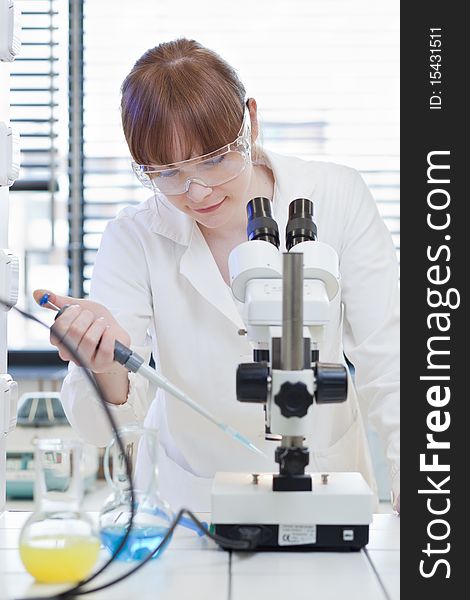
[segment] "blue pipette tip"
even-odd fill
[[[251,450],[260,456],[261,456],[264,458],[268,458],[265,452],[264,452],[255,446],[255,445],[248,441],[248,445]]]
[[[224,429],[228,433],[235,439],[243,444],[243,445],[257,454],[265,458],[268,458],[266,454],[261,450],[254,445],[251,441],[240,433],[229,426]]]
[[[39,301],[39,305],[42,306],[43,306],[48,303],[50,295],[49,293],[45,293],[40,299]]]

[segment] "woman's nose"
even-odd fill
[[[190,200],[197,203],[202,201],[208,196],[212,193],[212,188],[205,185],[196,181],[191,181],[188,188],[187,195]]]

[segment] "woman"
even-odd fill
[[[296,197],[313,199],[319,240],[331,245],[340,256],[341,292],[333,301],[320,360],[327,362],[344,362],[344,353],[355,367],[355,378],[346,403],[314,407],[310,433],[306,443],[311,451],[309,471],[360,471],[375,488],[363,419],[368,417],[379,432],[390,464],[394,497],[399,495],[398,298],[396,257],[390,237],[360,176],[354,170],[329,163],[311,162],[267,152],[256,146],[258,127],[256,101],[247,95],[234,70],[217,55],[196,42],[183,39],[157,46],[142,56],[123,83],[121,108],[123,128],[139,179],[153,191],[153,197],[138,206],[126,208],[107,227],[95,262],[90,301],[50,296],[57,305],[74,304],[56,320],[52,341],[65,361],[72,358],[58,339],[65,334],[80,354],[82,363],[94,372],[120,425],[137,420],[160,429],[161,447],[159,462],[162,493],[175,507],[186,504],[195,510],[208,510],[211,479],[216,471],[278,471],[275,461],[263,462],[179,402],[151,388],[145,380],[113,362],[113,342],[117,339],[149,358],[151,352],[158,368],[165,376],[224,421],[241,431],[273,457],[276,443],[264,441],[264,414],[260,406],[237,403],[235,391],[236,366],[252,358],[251,343],[237,331],[245,326],[229,289],[228,256],[232,249],[246,239],[246,203],[256,195],[270,198],[282,238],[286,223],[288,204]],[[111,435],[103,411],[80,367],[72,363],[61,394],[68,419],[86,440],[104,446]]]

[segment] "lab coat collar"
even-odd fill
[[[285,251],[285,228],[288,218],[288,206],[293,199],[300,198],[307,198],[313,200],[313,195],[315,190],[316,182],[312,175],[312,163],[305,161],[294,156],[285,156],[269,151],[263,150],[259,162],[268,166],[272,171],[274,175],[275,183],[273,202],[273,216],[279,226],[280,240],[280,247],[281,251]]]
[[[237,329],[244,328],[244,323],[234,301],[230,287],[226,284],[221,275],[215,260],[198,225],[194,224],[190,242],[180,261],[180,272],[204,298],[216,308],[235,325]]]
[[[187,247],[180,261],[180,272],[206,300],[219,310],[239,328],[245,327],[233,299],[231,291],[221,276],[216,263],[204,238],[195,221],[177,209],[164,197],[157,197],[159,212],[151,227],[155,232]],[[279,223],[281,238],[281,250],[284,246],[284,231],[287,218],[287,206],[290,201],[299,197],[311,198],[315,185],[305,169],[307,163],[295,157],[287,157],[263,150],[259,162],[265,164],[272,169],[275,181],[273,204],[274,217]]]
[[[196,224],[194,220],[171,204],[167,198],[161,194],[156,194],[154,199],[149,199],[148,203],[154,201],[156,206],[150,226],[151,230],[155,233],[163,236],[181,245],[188,246],[192,236],[193,229]]]

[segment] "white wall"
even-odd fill
[[[0,120],[8,124],[9,104],[9,63],[0,62]],[[8,187],[0,187],[0,248],[8,248]],[[5,499],[5,441],[6,437],[3,432],[3,406],[0,406],[0,515],[4,509]],[[0,309],[0,374],[7,372],[7,352],[6,348],[7,334],[6,323],[7,325],[7,313]],[[4,296],[4,290],[0,289],[0,296]]]
[[[9,126],[10,98],[10,63],[0,61],[0,121]],[[6,437],[4,433],[5,426],[4,422],[3,389],[0,388],[0,515],[4,509],[5,503],[5,483]],[[5,186],[0,187],[0,249],[8,249],[9,188]],[[8,313],[0,308],[0,374],[7,374],[7,319]],[[2,15],[5,16],[4,7],[9,4],[6,0],[0,0],[0,9],[2,9]],[[0,288],[0,297],[4,297],[7,295],[4,290]],[[4,31],[0,31],[0,35],[4,35]]]

